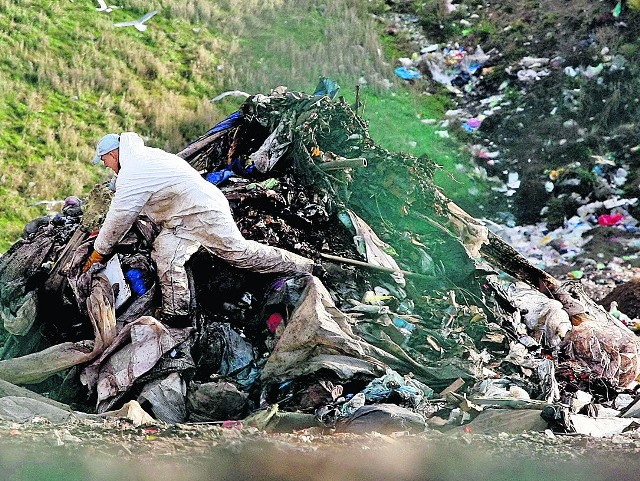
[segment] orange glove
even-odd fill
[[[92,252],[85,263],[82,270],[82,273],[86,273],[93,264],[98,263],[103,261],[104,257],[103,255],[99,253],[95,250],[92,251]]]

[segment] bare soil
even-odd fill
[[[640,441],[637,437],[622,436],[605,439],[588,438],[583,436],[549,436],[543,433],[499,434],[475,434],[461,427],[443,434],[433,430],[420,435],[381,435],[325,434],[308,430],[290,434],[267,434],[252,428],[224,428],[211,424],[136,427],[125,421],[79,421],[57,426],[46,423],[0,424],[0,460],[8,479],[84,480],[121,479],[183,479],[187,480],[212,479],[344,480],[365,479],[504,479],[609,480],[613,474],[619,479],[635,479]]]

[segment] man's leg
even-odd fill
[[[311,260],[283,249],[259,243],[251,240],[247,240],[243,238],[235,241],[233,249],[221,248],[215,241],[204,247],[209,249],[214,253],[236,267],[249,269],[255,272],[266,273],[284,273],[288,274],[299,273],[311,273],[313,268],[314,264]]]
[[[242,235],[229,212],[217,211],[192,217],[185,221],[183,228],[187,229],[188,224],[189,233],[199,239],[201,245],[213,253],[236,267],[243,268],[262,273],[283,273],[287,274],[300,273],[311,273],[315,264],[312,260],[286,250],[245,239]]]
[[[173,316],[183,316],[189,314],[190,301],[191,299],[187,273],[184,265],[195,252],[201,247],[199,242],[176,237],[171,231],[163,230],[155,240],[151,255],[156,264],[162,295],[162,310],[164,315]]]

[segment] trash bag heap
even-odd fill
[[[84,412],[105,413],[135,400],[156,419],[167,423],[238,420],[272,431],[315,426],[350,432],[444,429],[469,422],[489,408],[527,407],[540,409],[542,417],[559,431],[576,432],[577,416],[595,404],[620,409],[622,398],[630,405],[640,370],[637,336],[583,293],[577,283],[563,284],[536,267],[443,195],[432,181],[437,166],[427,158],[389,152],[374,143],[363,120],[343,99],[324,94],[309,95],[279,87],[267,95],[253,95],[233,114],[177,154],[222,190],[245,237],[299,253],[323,263],[327,273],[322,279],[309,275],[284,277],[242,271],[203,250],[190,259],[189,269],[195,325],[182,329],[169,328],[152,316],[161,302],[150,247],[158,229],[142,217],[119,244],[112,259],[83,275],[80,267],[90,251],[113,194],[108,184],[97,184],[86,199],[68,198],[60,213],[36,219],[26,226],[22,237],[0,259],[0,315],[3,343],[0,353],[0,380],[26,387]]]

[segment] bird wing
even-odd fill
[[[153,11],[148,13],[143,16],[139,19],[138,18],[138,22],[143,23],[145,22],[157,14],[157,10],[155,10]]]
[[[218,95],[210,100],[211,103],[214,103],[228,96],[234,96],[247,98],[251,95],[247,93],[242,91],[236,90],[232,91],[227,91]]]
[[[126,21],[124,22],[115,23],[114,26],[116,27],[121,27],[132,26],[136,25],[137,22],[135,21]]]

